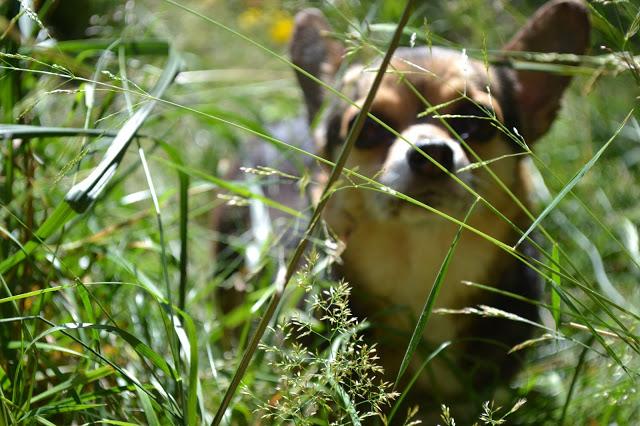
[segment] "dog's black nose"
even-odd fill
[[[448,171],[453,173],[454,163],[454,153],[450,146],[443,140],[429,140],[416,143],[416,149],[411,149],[407,154],[407,159],[410,169],[415,173],[432,176],[437,176],[446,173],[426,157],[422,152],[426,154]]]

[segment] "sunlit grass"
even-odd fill
[[[279,291],[281,273],[293,252],[274,235],[255,253],[255,229],[228,234],[211,227],[211,213],[232,198],[239,205],[225,208],[244,215],[252,202],[269,206],[291,219],[311,217],[310,210],[299,212],[266,197],[259,189],[282,176],[252,173],[253,185],[245,183],[246,173],[233,173],[252,144],[271,144],[298,157],[315,155],[270,135],[269,123],[296,115],[301,103],[286,56],[286,42],[296,9],[283,2],[226,5],[221,2],[144,1],[105,8],[93,27],[96,37],[40,47],[48,0],[30,29],[17,23],[32,16],[16,0],[0,5],[0,135],[0,424],[48,424],[128,422],[132,424],[209,424],[218,412],[223,424],[250,424],[261,415],[266,422],[357,423],[363,418],[403,420],[413,409],[395,403],[405,389],[387,389],[358,401],[357,384],[337,385],[337,376],[355,374],[348,367],[359,361],[377,372],[375,351],[366,350],[360,359],[346,356],[357,346],[371,348],[363,333],[367,323],[309,315],[336,304],[347,309],[349,287],[330,281],[326,270],[337,253],[330,236],[320,232],[309,239],[317,253],[279,304],[273,305],[274,318],[244,372],[237,368],[271,296]],[[637,122],[637,20],[631,3],[592,4],[595,47],[579,68],[562,113],[551,133],[533,150],[535,210],[530,215],[544,231],[538,242],[542,260],[529,259],[503,242],[484,237],[540,273],[548,282],[548,298],[539,305],[549,316],[543,337],[528,344],[534,348],[508,400],[528,399],[507,417],[515,424],[633,424],[640,416],[636,382],[639,369],[638,308],[640,193],[640,127]],[[492,60],[484,45],[498,46],[524,19],[530,10],[492,10],[483,1],[461,0],[420,6],[404,32],[403,44],[416,32],[419,43],[446,44]],[[348,41],[353,52],[384,52],[402,10],[382,1],[360,10],[338,1],[335,6],[324,5],[340,37]],[[256,255],[253,270],[213,260],[212,247],[221,241],[242,255]],[[392,192],[354,170],[345,170],[343,182],[373,191]],[[484,424],[494,424],[508,412],[489,405],[476,408]],[[220,287],[240,288],[244,297],[236,303],[221,299]],[[241,388],[231,394],[226,412],[218,410],[235,373]],[[178,66],[170,52],[181,59],[182,73],[163,82],[163,70]],[[91,174],[110,152],[119,167]],[[335,359],[342,360],[333,377],[322,372]],[[450,424],[457,414],[443,408],[443,423]],[[466,230],[480,233],[455,218],[444,216]],[[124,140],[120,157],[112,148]],[[393,195],[420,206],[405,194]],[[557,72],[551,63],[535,65]],[[469,283],[489,292],[486,283]],[[407,340],[409,359],[416,350]],[[299,182],[302,189],[317,182]],[[360,25],[365,17],[376,24]],[[103,184],[102,192],[87,190]],[[195,15],[178,6],[196,9]]]

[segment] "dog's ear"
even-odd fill
[[[519,32],[505,45],[504,50],[529,52],[573,54],[582,55],[589,45],[590,26],[587,7],[581,0],[552,0],[540,8]],[[518,83],[516,99],[521,108],[523,132],[527,142],[533,142],[545,133],[551,125],[558,111],[562,95],[570,82],[570,77],[557,74],[523,70],[516,71]]]
[[[343,58],[344,48],[340,41],[330,38],[331,28],[324,15],[319,9],[309,8],[298,13],[295,18],[295,24],[290,49],[291,60],[296,65],[318,79],[326,83],[331,84]],[[324,91],[321,85],[297,70],[296,75],[304,95],[309,121],[312,121],[322,104]]]

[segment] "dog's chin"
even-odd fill
[[[435,188],[427,188],[417,191],[402,191],[409,199],[400,198],[396,195],[388,194],[378,194],[370,201],[375,205],[370,205],[370,211],[375,213],[379,220],[390,222],[395,222],[413,225],[422,225],[437,224],[442,221],[442,214],[456,218],[461,219],[469,209],[473,201],[473,196],[456,188],[451,188],[447,186]]]

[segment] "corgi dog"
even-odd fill
[[[509,354],[510,348],[532,337],[533,326],[512,317],[533,321],[539,320],[535,300],[541,299],[539,276],[517,257],[531,258],[535,252],[525,243],[518,246],[516,256],[506,248],[514,246],[532,220],[528,212],[529,178],[524,160],[527,150],[549,130],[560,107],[562,96],[570,81],[570,76],[511,66],[508,55],[497,65],[468,57],[465,52],[437,47],[398,47],[374,99],[369,116],[347,160],[346,168],[380,184],[375,191],[369,180],[350,175],[334,190],[323,214],[328,227],[344,245],[338,273],[353,286],[353,310],[369,319],[388,380],[394,381],[414,327],[462,221],[466,220],[434,304],[442,311],[484,306],[495,308],[493,315],[464,315],[433,313],[426,326],[415,358],[426,357],[444,341],[450,344],[420,374],[417,388],[446,400],[504,383],[518,368],[518,353]],[[316,8],[298,12],[290,49],[292,62],[307,73],[296,72],[317,151],[326,158],[335,161],[375,77],[378,63],[348,64],[345,47],[331,36],[332,30],[324,15]],[[554,0],[543,5],[501,51],[582,55],[589,45],[590,26],[587,7],[580,0]],[[317,79],[341,92],[347,99],[332,95]],[[477,283],[496,288],[491,292],[465,283]]]

